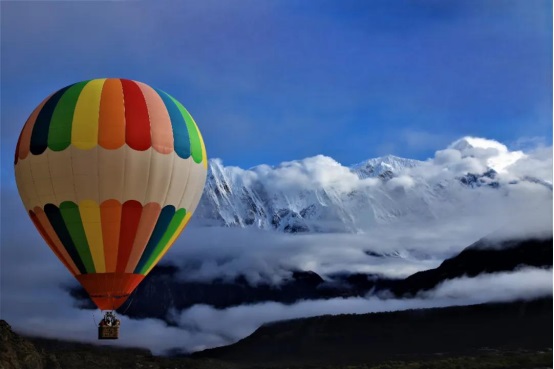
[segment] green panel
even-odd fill
[[[74,203],[70,201],[65,201],[60,204],[60,210],[65,224],[73,242],[86,269],[87,273],[95,273],[95,268],[83,226],[78,206]]]
[[[183,208],[176,211],[166,231],[156,246],[156,247],[151,255],[138,274],[145,274],[152,264],[157,258],[166,248],[170,239],[177,231],[177,230],[182,223],[184,219],[187,211]]]
[[[61,151],[67,148],[71,142],[71,134],[75,107],[82,90],[89,81],[83,81],[72,86],[65,92],[58,102],[53,113],[49,129],[48,140],[48,147],[54,151]]]
[[[198,163],[202,163],[202,150],[201,141],[199,136],[198,129],[192,117],[183,105],[176,100],[170,96],[173,101],[177,106],[182,115],[185,120],[187,127],[188,133],[190,138],[191,152],[194,162]]]

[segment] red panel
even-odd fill
[[[123,204],[121,215],[121,224],[119,238],[119,244],[116,271],[118,273],[124,273],[132,250],[135,237],[143,208],[139,201],[133,200],[129,200]]]
[[[128,273],[99,273],[95,274],[83,274],[76,277],[98,308],[102,310],[114,310],[120,307],[127,299],[132,292],[144,278],[143,275]]]
[[[123,88],[125,111],[125,139],[127,144],[133,149],[143,151],[151,147],[150,123],[146,101],[139,86],[133,81],[122,79],[121,81]]]

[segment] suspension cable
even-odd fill
[[[130,300],[128,300],[129,302],[124,312],[122,312],[122,315],[124,315],[127,311],[131,305],[134,299],[134,297],[136,289],[132,291],[130,296]]]

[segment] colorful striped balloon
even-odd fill
[[[34,110],[22,129],[15,152],[15,176],[21,198],[35,226],[55,254],[83,286],[101,310],[117,309],[168,250],[188,223],[202,195],[207,173],[207,156],[202,136],[193,118],[181,104],[168,94],[137,81],[110,78],[85,81],[70,85],[49,96]]]

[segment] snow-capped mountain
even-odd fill
[[[419,166],[422,162],[417,160],[401,158],[391,155],[387,155],[387,156],[370,159],[351,166],[351,170],[358,175],[360,179],[372,177],[390,178],[394,173],[398,173],[407,168],[413,168]]]
[[[423,161],[402,158],[391,155],[370,159],[348,167],[343,166],[331,158],[322,155],[301,160],[282,163],[275,167],[260,165],[247,170],[236,167],[225,167],[220,159],[210,159],[208,178],[202,199],[194,217],[196,224],[226,226],[251,227],[295,233],[311,231],[322,232],[359,232],[379,224],[392,223],[398,220],[432,220],[473,211],[474,207],[485,205],[493,190],[497,197],[509,202],[523,182],[537,191],[546,191],[550,200],[552,191],[551,172],[538,176],[534,170],[521,170],[527,166],[517,164],[530,158],[520,151],[512,152],[499,142],[478,138],[466,137],[455,142],[446,149],[437,152],[434,158]]]

